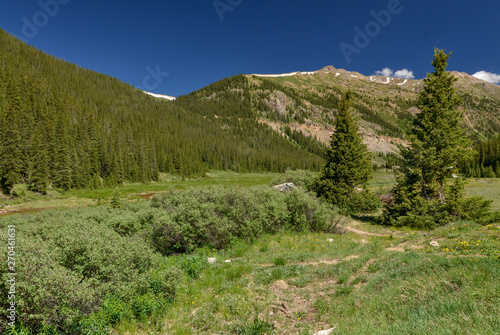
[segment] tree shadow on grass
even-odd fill
[[[378,224],[378,216],[371,214],[352,214],[351,216],[353,220],[354,220],[365,223],[371,224],[373,225]]]

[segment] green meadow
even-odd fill
[[[3,206],[9,213],[0,218],[1,235],[3,240],[8,225],[16,226],[19,263],[18,302],[19,323],[14,334],[312,334],[332,328],[332,334],[499,334],[500,323],[500,223],[480,225],[470,221],[459,221],[429,231],[376,225],[372,216],[346,217],[320,202],[302,188],[300,173],[290,180],[279,174],[238,173],[214,171],[201,178],[184,180],[164,174],[161,182],[150,184],[126,184],[119,188],[63,191],[51,190],[47,196],[38,198],[20,186],[15,189],[20,195],[16,201],[4,201]],[[482,195],[493,201],[493,208],[500,209],[500,179],[470,179],[467,184],[467,195]],[[375,193],[386,194],[394,183],[393,174],[376,172],[369,186]],[[269,187],[286,180],[295,181],[301,188],[297,191],[281,193]]]

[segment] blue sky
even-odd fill
[[[314,0],[152,0],[146,1],[108,0],[7,0],[0,5],[0,28],[21,37],[28,43],[52,55],[90,69],[116,77],[135,86],[141,86],[153,92],[177,96],[188,93],[223,78],[241,73],[278,73],[316,70],[328,65],[369,75],[388,67],[400,75],[421,78],[432,70],[431,63],[434,46],[453,52],[448,69],[474,74],[480,71],[487,71],[485,77],[494,82],[500,78],[494,75],[500,74],[500,1],[430,0],[361,0],[354,1]]]

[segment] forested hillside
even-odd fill
[[[260,117],[272,122],[297,123],[306,125],[305,130],[311,132],[316,128],[328,133],[332,118],[332,109],[336,108],[339,95],[349,90],[352,91],[353,105],[362,121],[363,132],[367,135],[389,136],[395,138],[404,138],[414,116],[419,113],[416,103],[417,94],[423,89],[424,80],[413,80],[380,76],[365,76],[359,73],[328,66],[320,70],[312,72],[300,72],[278,75],[249,75],[249,89],[252,95],[255,107]],[[457,80],[454,87],[462,101],[459,108],[465,112],[463,125],[471,137],[482,140],[500,131],[500,87],[478,79],[465,73],[450,72]]]
[[[283,171],[288,167],[318,170],[323,160],[301,148],[298,144],[283,137],[245,113],[245,104],[238,101],[226,101],[214,106],[218,113],[200,113],[200,109],[190,109],[187,103],[175,104],[154,98],[114,78],[81,68],[76,65],[59,60],[29,46],[0,30],[0,167],[1,185],[5,193],[11,193],[13,183],[26,182],[31,189],[43,193],[49,185],[65,189],[119,184],[124,181],[153,181],[158,179],[161,171],[185,176],[200,175],[210,169],[231,169],[235,171]]]
[[[354,109],[359,117],[365,143],[376,157],[392,157],[398,153],[398,145],[405,145],[405,135],[414,116],[419,112],[415,105],[416,94],[422,89],[423,81],[374,76],[366,77],[358,73],[327,67],[319,71],[281,75],[240,75],[222,80],[173,101],[155,98],[115,78],[90,71],[47,55],[0,30],[0,185],[4,193],[12,193],[14,183],[26,183],[31,190],[44,193],[49,185],[63,189],[120,185],[123,181],[142,182],[157,181],[161,172],[186,176],[199,176],[211,169],[242,171],[267,171],[278,172],[290,168],[318,170],[324,162],[323,157],[333,130],[334,113],[341,95],[350,89]],[[458,79],[456,88],[463,101],[461,108],[465,109],[464,125],[469,135],[478,143],[500,131],[500,88],[463,73],[453,72]],[[495,174],[497,159],[483,157],[466,167],[470,176]],[[385,163],[383,158],[374,158],[377,165]]]
[[[334,115],[340,96],[347,91],[351,91],[353,108],[360,121],[365,143],[372,152],[377,153],[376,157],[398,154],[399,150],[398,145],[405,145],[407,133],[413,119],[419,112],[415,102],[417,95],[423,88],[424,80],[411,80],[379,76],[368,76],[328,66],[320,70],[312,72],[298,72],[275,75],[241,75],[216,82],[200,90],[178,99],[175,104],[210,117],[223,117],[254,118],[270,126],[281,135],[298,144],[310,152],[320,155],[328,144],[333,131]],[[464,110],[465,116],[462,125],[469,136],[479,143],[500,131],[500,87],[483,81],[464,73],[452,72],[453,76],[458,78],[455,88],[462,102],[458,108]],[[377,164],[384,163],[382,159],[375,159]]]
[[[475,149],[477,154],[471,162],[465,164],[462,169],[467,176],[479,178],[483,177],[488,178],[493,178],[495,177],[500,178],[500,135],[485,142],[482,142],[476,145]]]

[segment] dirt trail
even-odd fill
[[[353,227],[359,225],[360,222],[353,220],[350,224],[345,227],[348,231],[361,235],[375,236],[382,237],[386,236],[386,235],[377,233],[373,233],[364,231]]]

